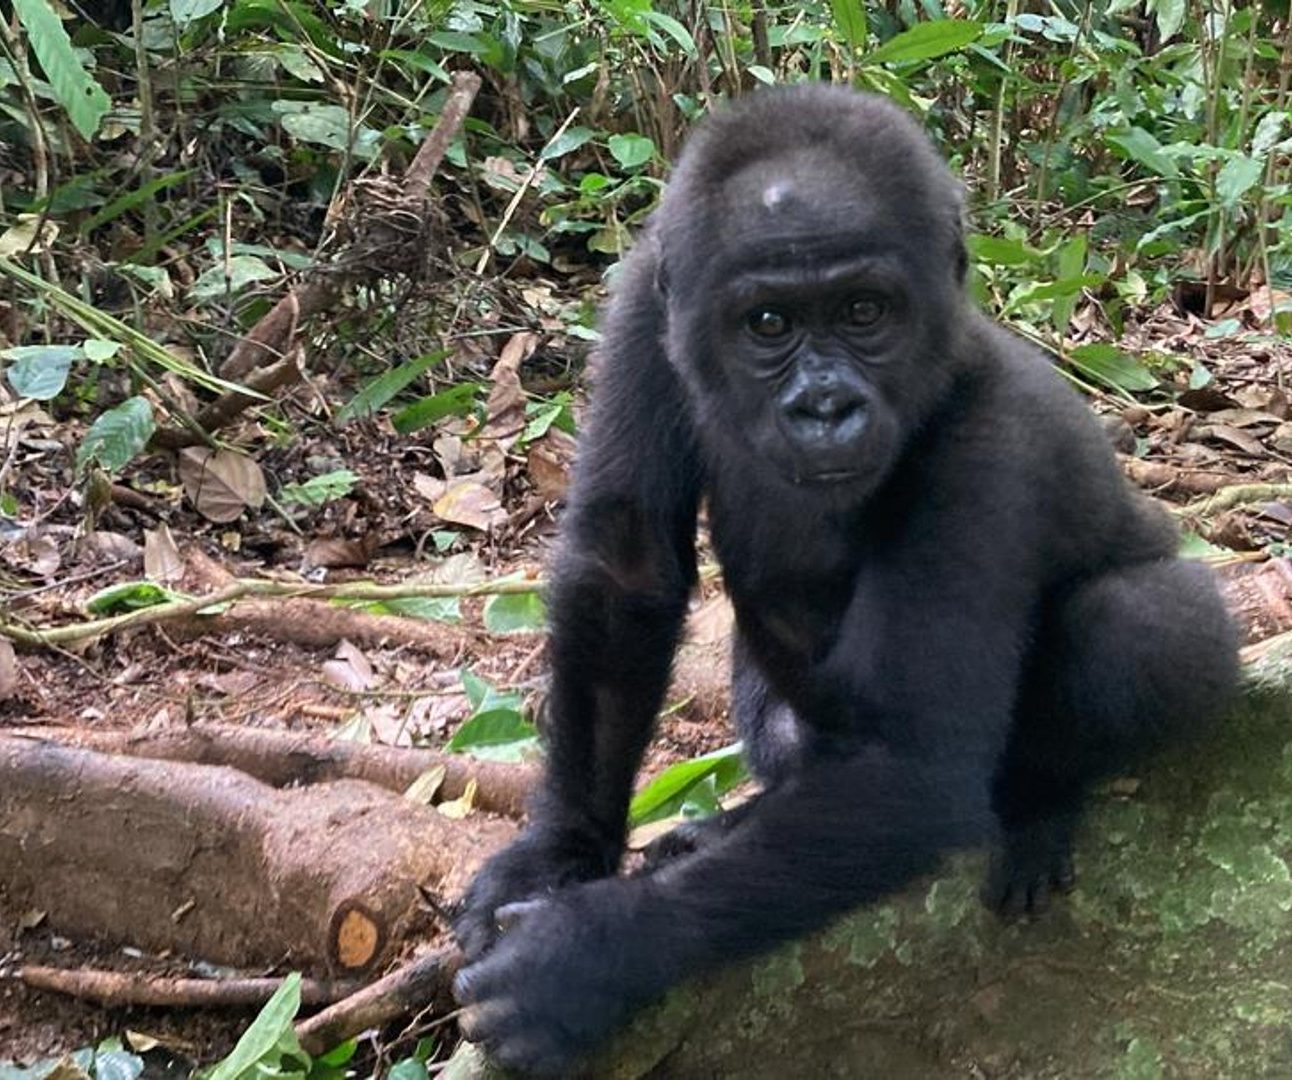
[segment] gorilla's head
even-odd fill
[[[709,120],[690,140],[663,201],[656,226],[668,316],[668,350],[694,400],[702,438],[721,441],[725,460],[733,442],[772,464],[792,484],[828,487],[845,500],[864,497],[883,479],[931,404],[943,397],[964,309],[965,262],[960,188],[914,121],[887,101],[844,89],[813,85],[761,92]]]

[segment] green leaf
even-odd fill
[[[263,1072],[265,1066],[276,1067],[284,1054],[300,1053],[298,1046],[294,1048],[295,1038],[292,1023],[299,1009],[301,975],[293,973],[285,978],[282,984],[241,1037],[232,1052],[212,1069],[204,1080],[252,1080]]]
[[[878,64],[933,59],[962,49],[982,36],[983,24],[967,20],[944,19],[919,24],[893,37],[866,56],[867,63]]]
[[[592,139],[596,132],[586,127],[576,126],[568,129],[548,142],[543,148],[539,156],[540,160],[547,161],[554,160],[579,148]]]
[[[664,13],[651,10],[646,10],[641,13],[641,17],[647,22],[658,26],[676,42],[688,56],[694,58],[699,54],[693,37],[677,19]]]
[[[744,780],[748,775],[741,754],[741,743],[736,743],[699,757],[678,763],[668,768],[634,796],[629,809],[630,826],[635,827],[672,815],[685,800],[689,793],[711,776],[715,785],[714,793],[719,796]]]
[[[472,751],[487,747],[511,746],[520,743],[530,747],[537,742],[537,730],[519,711],[508,709],[495,709],[488,711],[475,713],[464,722],[446,746],[449,751],[457,752]]]
[[[398,1062],[392,1066],[387,1074],[387,1080],[428,1080],[428,1073],[424,1062],[409,1058]]]
[[[449,415],[466,415],[471,412],[482,389],[479,383],[461,383],[436,394],[422,398],[399,411],[391,419],[396,432],[407,434],[425,427]]]
[[[183,31],[192,23],[218,10],[222,5],[223,0],[170,0],[169,6],[171,17],[179,30]]]
[[[1227,160],[1217,175],[1216,189],[1223,205],[1229,208],[1235,207],[1246,193],[1254,187],[1262,178],[1265,166],[1263,161],[1237,152]]]
[[[449,354],[446,348],[413,359],[385,372],[368,383],[336,413],[335,422],[339,427],[356,418],[372,415],[426,371],[443,360]]]
[[[460,673],[464,691],[474,712],[484,712],[500,709],[520,710],[523,703],[523,695],[514,691],[500,691],[487,681],[476,675],[468,668],[463,667]]]
[[[283,484],[279,494],[279,501],[286,505],[296,504],[317,507],[347,495],[353,488],[359,479],[357,475],[348,469],[341,469],[316,476],[301,484]]]
[[[108,95],[83,66],[60,19],[48,0],[14,0],[13,7],[25,29],[31,46],[59,103],[66,111],[77,131],[87,140],[92,139],[111,104]]]
[[[655,145],[652,140],[639,134],[613,134],[608,141],[609,150],[620,166],[625,169],[637,168],[649,161],[655,152]]]
[[[186,598],[151,581],[134,581],[110,586],[93,594],[85,603],[86,610],[93,615],[105,615],[153,607]]]
[[[1182,25],[1185,17],[1187,0],[1150,0],[1149,7],[1156,15],[1161,42],[1165,43],[1178,32]]]
[[[1158,380],[1146,367],[1115,346],[1105,343],[1091,343],[1071,349],[1064,358],[1081,373],[1123,393],[1151,390],[1158,385]]]
[[[483,619],[486,630],[492,633],[501,634],[538,631],[544,628],[546,616],[545,604],[539,591],[534,592],[494,595],[486,602],[483,612]]]
[[[844,40],[852,49],[864,48],[867,42],[868,28],[866,12],[861,0],[831,0],[831,8],[835,24]]]
[[[1021,241],[982,234],[971,234],[966,241],[969,252],[976,262],[999,266],[1022,266],[1039,262],[1043,256],[1037,251]]]
[[[93,423],[77,450],[76,457],[77,469],[83,468],[90,460],[96,461],[111,473],[120,470],[145,448],[155,429],[155,422],[151,405],[144,397],[136,396],[101,414]]]
[[[490,47],[488,43],[475,35],[456,31],[446,30],[432,33],[427,36],[429,43],[450,52],[463,52],[475,55],[479,55],[488,52]]]
[[[73,361],[82,357],[82,350],[74,346],[21,346],[0,350],[0,357],[14,362],[7,372],[8,381],[19,396],[41,401],[53,399],[64,388]]]
[[[256,256],[242,254],[232,256],[227,260],[222,260],[202,273],[189,289],[189,297],[196,301],[204,301],[223,296],[227,293],[235,297],[248,286],[261,281],[276,280],[281,276],[280,272],[267,265],[264,260]]]
[[[1155,137],[1141,127],[1133,126],[1122,132],[1105,134],[1105,141],[1121,151],[1124,156],[1146,168],[1153,174],[1171,179],[1179,177],[1178,169],[1173,159],[1165,153],[1161,145]]]
[[[1070,281],[1080,278],[1085,267],[1087,252],[1087,236],[1083,233],[1077,233],[1059,249],[1057,261],[1060,281]],[[1080,290],[1075,290],[1065,295],[1056,297],[1051,312],[1051,323],[1056,333],[1061,337],[1065,333],[1075,309]]]
[[[370,614],[391,615],[448,623],[457,623],[461,621],[460,601],[458,597],[404,597],[378,601],[340,601],[341,605],[361,610]]]
[[[1090,273],[1075,277],[1023,286],[1017,289],[1011,296],[1004,309],[1007,314],[1016,311],[1025,304],[1050,300],[1073,296],[1085,289],[1101,285],[1106,279],[1105,275],[1098,273]]]

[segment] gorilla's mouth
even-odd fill
[[[817,470],[797,473],[795,477],[796,483],[805,484],[842,484],[860,479],[863,474],[861,470],[855,469],[830,469],[828,470]]]

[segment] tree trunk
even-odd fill
[[[1292,642],[1287,635],[1262,645],[1243,705],[1205,742],[1163,757],[1138,777],[1114,782],[1095,798],[1078,846],[1078,887],[1043,919],[1004,925],[978,903],[982,856],[959,858],[944,876],[843,919],[833,928],[768,958],[674,993],[662,1006],[640,1018],[590,1074],[601,1079],[734,1077],[757,1080],[790,1076],[1021,1080],[1292,1077],[1292,872]],[[464,1047],[443,1078],[461,1080],[489,1074],[474,1047]]]

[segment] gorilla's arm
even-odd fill
[[[494,911],[506,903],[544,894],[560,884],[614,874],[621,853],[631,787],[661,701],[688,596],[695,579],[695,528],[701,476],[687,401],[663,353],[664,311],[656,283],[653,244],[647,236],[626,263],[616,290],[621,294],[604,329],[596,401],[580,453],[550,595],[552,683],[545,737],[547,756],[544,785],[531,808],[531,822],[520,840],[488,863],[468,893],[455,928],[468,958],[479,956],[496,935]]]
[[[606,879],[566,888],[546,901],[517,906],[513,925],[483,960],[460,973],[454,992],[465,1005],[464,1031],[485,1044],[494,1060],[545,1075],[560,1075],[636,1009],[686,977],[750,956],[825,924],[832,917],[896,890],[919,874],[932,871],[942,850],[981,838],[990,827],[987,786],[976,763],[944,759],[935,762],[902,759],[879,747],[868,747],[847,758],[820,758],[758,800],[756,807],[719,842],[644,877]]]

